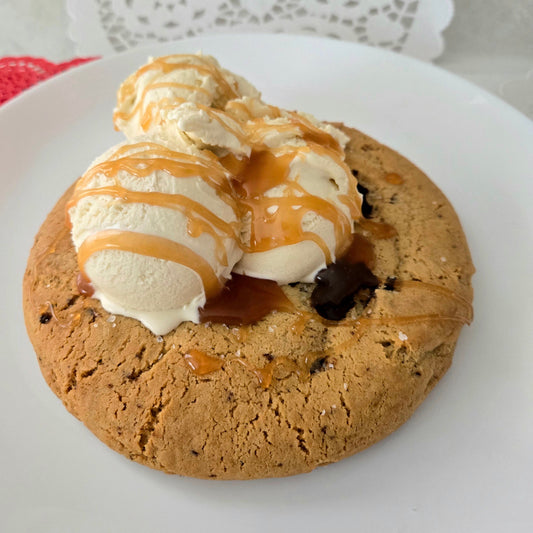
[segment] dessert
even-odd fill
[[[359,132],[344,126],[319,123],[314,117],[264,104],[257,89],[204,55],[158,57],[139,69],[121,87],[114,119],[128,139],[96,160],[53,209],[37,235],[24,280],[24,318],[46,380],[70,411],[109,446],[132,459],[167,472],[207,478],[244,479],[297,474],[346,457],[376,442],[405,422],[449,366],[461,327],[472,319],[471,260],[461,226],[448,201],[420,170],[396,153]]]

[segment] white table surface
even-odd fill
[[[533,119],[533,0],[454,0],[455,14],[450,26],[444,32],[446,46],[443,55],[434,62],[438,65],[484,88],[503,99]],[[66,60],[76,56],[75,45],[68,36],[69,19],[64,0],[0,0],[0,56],[11,55],[38,55],[54,61]]]

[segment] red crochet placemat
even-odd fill
[[[96,57],[78,58],[68,61],[60,63],[54,63],[42,58],[26,56],[19,57],[6,57],[0,58],[0,105],[1,105],[21,92],[35,84],[72,67],[97,59]]]

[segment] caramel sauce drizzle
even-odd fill
[[[256,322],[273,311],[291,312],[295,310],[294,306],[277,283],[271,280],[254,278],[234,273],[231,279],[227,281],[221,292],[216,297],[209,299],[200,311],[200,322],[222,323],[227,325],[240,326]]]
[[[114,114],[114,121],[116,129],[120,120],[129,120],[137,113],[141,112],[147,95],[150,91],[162,88],[188,89],[193,93],[199,91],[211,96],[209,92],[202,88],[173,82],[149,82],[129,112],[118,110],[127,102],[135,97],[136,86],[141,77],[148,72],[153,72],[156,78],[161,75],[166,75],[174,71],[187,69],[194,70],[200,74],[212,76],[223,96],[228,100],[238,97],[236,89],[230,85],[219,68],[211,63],[201,56],[190,54],[176,54],[157,58],[139,69],[125,80],[119,89],[118,94],[118,108]],[[150,102],[140,117],[139,123],[145,132],[149,128],[155,114],[154,111],[155,107],[162,108],[169,104],[169,100],[161,99],[158,103]],[[173,99],[172,106],[181,99],[181,103],[186,100],[177,97]],[[187,60],[197,61],[201,64],[192,62],[188,64]]]
[[[228,111],[232,111],[245,116],[250,120],[254,120],[266,117],[271,118],[278,118],[282,116],[281,108],[272,105],[268,105],[262,102],[261,109],[262,113],[258,116],[256,108],[255,115],[245,101],[237,100],[230,100],[226,103],[225,110]]]
[[[143,90],[139,98],[129,112],[123,112],[115,111],[114,115],[114,119],[130,120],[134,115],[140,111],[149,92],[154,90],[170,88],[171,89],[183,89],[192,93],[197,92],[203,93],[205,95],[210,98],[212,96],[210,92],[203,88],[197,86],[174,82],[151,82]],[[118,100],[119,105],[123,104],[125,100],[121,100],[120,93],[119,89]],[[181,102],[186,101],[185,98],[178,97],[174,97]],[[141,123],[145,121],[145,117],[141,117]],[[146,130],[148,128],[142,128]]]
[[[46,250],[45,250],[38,255],[33,265],[32,274],[37,268],[47,257],[56,253],[58,244],[69,234],[69,227],[63,226],[51,243]]]
[[[358,221],[359,226],[365,231],[369,233],[375,238],[379,240],[384,239],[388,239],[397,236],[397,231],[395,227],[387,223],[374,221],[367,219],[361,217]]]
[[[221,369],[224,363],[223,359],[212,357],[199,350],[194,349],[184,355],[184,359],[187,366],[195,375],[202,376]]]
[[[184,360],[186,365],[192,373],[198,376],[203,376],[219,370],[226,364],[235,363],[242,366],[256,377],[261,388],[268,389],[272,383],[276,369],[279,367],[285,368],[289,373],[296,373],[300,379],[305,380],[309,379],[312,361],[310,361],[312,353],[307,355],[302,366],[287,357],[281,356],[274,359],[262,367],[255,366],[243,359],[236,358],[225,361],[222,359],[210,356],[200,350],[193,349],[188,353],[184,355]]]
[[[346,319],[333,324],[342,327],[356,327],[358,331],[355,336],[357,340],[370,326],[375,326],[405,325],[429,321],[449,321],[464,324],[469,324],[471,320],[467,317],[459,315],[445,315],[437,313],[425,314],[405,316],[381,317],[376,318],[362,317],[355,319]]]
[[[76,285],[80,294],[89,297],[93,296],[94,292],[94,288],[89,279],[84,275],[80,272],[77,276]]]
[[[310,321],[316,318],[322,321],[322,317],[317,314],[300,310],[295,311],[296,315],[296,320],[292,323],[290,328],[292,332],[298,336],[302,334],[305,328]]]
[[[243,211],[249,213],[251,220],[251,237],[249,246],[243,246],[244,250],[249,253],[266,251],[278,247],[297,243],[306,240],[314,241],[321,249],[328,264],[332,261],[331,252],[324,240],[316,234],[303,229],[302,222],[306,214],[312,211],[332,222],[335,230],[337,242],[337,251],[341,249],[345,239],[351,232],[351,224],[348,218],[331,203],[316,196],[308,194],[296,195],[294,191],[304,191],[297,184],[289,182],[287,186],[288,195],[281,197],[264,197],[240,198],[240,206]]]
[[[146,192],[132,191],[118,185],[88,189],[76,190],[67,207],[67,211],[85,197],[101,195],[111,196],[125,203],[140,203],[177,210],[184,214],[187,218],[187,232],[192,237],[197,237],[204,233],[211,235],[216,245],[217,259],[224,265],[228,264],[225,242],[226,238],[238,238],[237,231],[237,224],[228,223],[216,216],[208,209],[198,202],[194,201],[183,195],[154,192]]]
[[[43,305],[41,307],[39,313],[41,315],[45,313],[49,313],[51,318],[57,323],[59,327],[64,328],[70,327],[78,325],[81,320],[81,314],[82,313],[78,312],[74,314],[70,314],[70,322],[64,322],[58,318],[54,305],[48,301]]]
[[[187,365],[194,374],[201,376],[219,370],[226,364],[235,363],[241,365],[255,376],[260,387],[266,390],[270,387],[274,379],[276,370],[280,367],[286,369],[288,373],[295,373],[301,381],[308,381],[311,375],[312,354],[307,354],[302,365],[285,356],[277,357],[262,367],[256,366],[241,358],[235,358],[224,361],[220,359],[211,357],[198,350],[191,350],[190,354],[184,356]],[[363,317],[333,323],[338,326],[355,327],[355,333],[353,337],[339,346],[341,350],[347,345],[359,340],[370,328],[382,326],[397,326],[436,321],[446,321],[461,324],[469,324],[471,319],[463,316],[452,316],[435,313],[398,317],[389,317],[371,318]],[[307,318],[310,314],[303,312],[300,317]],[[325,325],[329,321],[321,320]],[[328,354],[315,354],[324,356]]]
[[[473,318],[473,306],[467,299],[453,291],[443,286],[414,280],[397,280],[395,283],[395,288],[418,288],[440,294],[456,301],[460,305],[464,307],[467,312],[466,315],[466,319],[465,323],[470,324]]]
[[[333,136],[314,125],[304,117],[295,112],[290,112],[288,116],[288,122],[282,124],[267,122],[267,119],[262,117],[249,121],[247,125],[249,136],[249,142],[255,146],[263,145],[263,139],[268,132],[272,130],[279,132],[288,132],[300,137],[309,143],[324,147],[325,150],[334,152],[342,157],[344,152],[341,146]]]
[[[184,102],[190,102],[186,98],[178,97],[169,98],[165,97],[155,102],[150,102],[142,115],[140,124],[142,129],[146,132],[152,125],[158,125],[167,122],[172,122],[163,116],[175,109],[179,108]],[[213,120],[217,122],[229,133],[236,137],[241,143],[245,144],[247,139],[245,134],[234,120],[222,111],[199,103],[193,102],[195,107],[203,111]],[[223,118],[225,117],[235,124],[233,125]]]
[[[195,104],[243,143],[250,144],[253,148],[251,157],[239,160],[232,155],[220,160],[236,177],[234,183],[238,196],[238,204],[241,215],[248,216],[251,221],[251,242],[242,249],[249,253],[265,251],[307,240],[315,242],[322,251],[328,263],[332,261],[332,253],[322,238],[314,233],[303,230],[302,221],[307,213],[314,212],[330,221],[335,229],[338,255],[344,251],[347,239],[352,233],[352,220],[333,203],[310,194],[297,184],[297,179],[289,181],[290,166],[295,158],[310,152],[329,157],[347,173],[350,191],[339,199],[348,207],[352,219],[360,218],[361,201],[356,189],[356,182],[345,163],[343,150],[334,137],[313,124],[309,120],[295,112],[286,113],[287,124],[271,124],[265,117],[254,118],[246,123],[243,131],[239,131],[223,120],[230,115],[211,107]],[[137,85],[141,77],[151,72],[153,76],[128,112],[115,111],[115,121],[131,119],[135,113],[140,113],[140,124],[146,131],[155,120],[161,120],[159,109],[179,106],[188,99],[182,97],[162,98],[144,106],[149,91],[161,89],[182,89],[194,92],[197,88],[159,78],[177,70],[192,69],[199,73],[212,76],[231,106],[252,118],[249,108],[242,102],[230,103],[238,95],[234,87],[230,86],[220,69],[200,56],[190,55],[173,55],[159,58],[142,67],[124,82],[118,92],[118,108],[123,107],[135,97]],[[126,202],[144,202],[153,205],[176,208],[185,211],[189,220],[188,231],[195,236],[207,231],[215,239],[218,256],[227,264],[223,242],[227,236],[235,237],[235,229],[202,214],[193,220],[193,213],[199,214],[198,206],[182,198],[172,198],[156,193],[151,194],[126,192],[118,186],[94,189],[90,192],[76,192],[69,209],[82,197],[99,194],[106,194]],[[108,176],[116,176],[118,169],[145,176],[162,167],[171,174],[184,177],[198,174],[197,161],[162,152],[161,148],[146,145],[143,154],[121,157],[128,148],[119,149],[110,160],[97,165],[86,174],[79,185],[78,190],[99,171]],[[292,147],[288,149],[272,150],[263,144],[263,138],[272,130],[293,133],[308,144],[304,147]],[[284,197],[279,198],[265,198],[262,193],[279,185],[285,185]],[[269,118],[282,116],[281,109],[266,105],[265,114]],[[223,188],[226,177],[218,173],[214,186],[231,196],[231,192]],[[206,164],[206,170],[199,173],[203,179],[212,180],[212,169]]]
[[[199,177],[215,189],[223,200],[234,207],[236,192],[238,208],[243,216],[249,215],[251,222],[251,242],[243,250],[250,253],[265,251],[307,240],[313,241],[321,248],[328,263],[332,261],[331,251],[316,233],[303,231],[302,221],[307,213],[314,212],[330,221],[335,229],[338,258],[349,246],[350,261],[354,261],[354,254],[370,267],[375,264],[375,254],[366,246],[359,252],[353,252],[353,243],[365,244],[363,236],[353,235],[351,248],[348,241],[352,233],[352,220],[358,220],[360,227],[377,239],[388,239],[398,234],[392,225],[361,218],[361,200],[356,188],[356,182],[345,162],[342,148],[332,135],[325,132],[297,113],[288,113],[288,124],[273,124],[263,117],[255,119],[246,104],[230,100],[238,96],[236,90],[227,81],[220,70],[200,57],[191,55],[175,55],[159,58],[140,69],[121,86],[118,97],[119,107],[135,96],[136,85],[140,77],[149,71],[165,75],[175,70],[190,69],[213,76],[224,96],[230,101],[225,108],[241,111],[250,118],[242,130],[234,128],[224,120],[225,112],[195,103],[241,141],[252,146],[251,157],[239,159],[231,154],[218,161],[212,153],[208,160],[175,152],[154,143],[142,143],[121,147],[108,160],[93,167],[81,179],[67,209],[72,208],[82,198],[95,195],[106,195],[126,203],[142,203],[179,210],[187,216],[189,235],[196,237],[205,232],[215,239],[218,259],[227,265],[224,238],[236,238],[237,225],[225,223],[200,204],[183,196],[151,192],[136,192],[125,189],[117,181],[118,171],[125,171],[138,177],[145,177],[158,170],[164,170],[176,178]],[[208,299],[218,294],[221,287],[210,265],[187,247],[163,238],[116,230],[107,230],[89,237],[80,248],[78,256],[81,273],[88,258],[100,250],[117,249],[176,262],[190,268],[201,276]],[[331,158],[348,175],[349,191],[338,198],[349,208],[351,219],[333,203],[310,194],[298,184],[298,177],[289,181],[290,167],[295,159],[310,152]],[[180,83],[155,81],[147,85],[129,112],[115,112],[115,119],[127,120],[142,111],[140,122],[145,131],[159,116],[155,109],[177,107],[187,100],[181,97],[165,98],[150,103],[143,109],[148,93],[153,90],[171,88],[202,92],[211,97],[205,89]],[[361,333],[371,325],[401,324],[419,321],[446,320],[468,323],[472,315],[470,302],[444,288],[427,284],[424,288],[454,297],[458,302],[469,306],[467,316],[422,315],[409,317],[362,318],[335,323],[342,326],[356,326]],[[306,142],[306,146],[285,146],[281,149],[271,149],[263,143],[265,138],[273,128],[278,132],[292,133]],[[262,369],[253,370],[261,385],[270,386],[274,370],[279,364],[293,365],[279,357]],[[98,172],[115,179],[115,185],[90,189],[82,189]],[[199,354],[188,354],[187,364],[194,371],[208,373],[209,363],[194,363]],[[293,326],[293,331],[303,330],[311,315],[303,311]],[[285,187],[284,197],[266,197],[265,192],[281,184]],[[391,172],[384,177],[387,182],[399,185],[404,179]],[[265,114],[268,118],[281,116],[281,110],[269,105]],[[231,185],[221,164],[236,177]],[[397,286],[409,287],[412,282],[406,281]],[[182,62],[193,59],[201,64]]]
[[[230,100],[226,105],[225,109],[231,111],[244,114],[248,119],[254,118],[252,113],[249,108],[244,102],[236,100]]]
[[[234,182],[236,192],[239,197],[239,206],[244,216],[248,215],[251,221],[251,239],[248,246],[243,247],[244,251],[250,253],[266,251],[306,240],[310,240],[319,246],[323,253],[327,263],[332,261],[331,252],[323,239],[314,233],[304,231],[302,224],[303,219],[309,212],[314,212],[330,221],[335,229],[337,248],[335,252],[337,256],[344,251],[347,239],[352,232],[352,222],[346,214],[331,202],[310,194],[294,180],[289,180],[291,163],[298,157],[312,152],[329,157],[347,173],[349,188],[348,194],[339,197],[340,201],[347,205],[352,219],[359,219],[361,212],[361,201],[356,189],[356,183],[342,157],[343,152],[338,142],[329,134],[316,127],[304,118],[291,112],[288,124],[272,124],[261,118],[249,121],[247,127],[250,142],[254,148],[248,162],[244,164],[231,157],[222,162],[237,173]],[[275,150],[269,148],[263,144],[265,133],[272,129],[279,131],[291,131],[308,143],[301,147],[290,146]],[[280,197],[267,197],[263,194],[270,189],[281,185],[285,186],[284,196]]]
[[[339,350],[351,342],[357,341],[369,330],[374,327],[385,326],[385,327],[437,322],[449,322],[459,324],[469,324],[472,319],[472,306],[468,300],[443,286],[411,280],[397,281],[395,285],[400,288],[414,288],[432,291],[440,295],[446,296],[463,305],[467,314],[448,315],[439,313],[431,313],[408,316],[378,317],[377,318],[361,317],[354,319],[346,319],[339,322],[332,322],[324,319],[314,313],[292,309],[283,310],[297,312],[297,318],[291,326],[292,333],[300,335],[310,319],[317,319],[327,326],[355,327],[354,337],[339,346]],[[302,365],[284,356],[277,357],[262,367],[255,366],[244,359],[237,358],[226,360],[226,366],[230,363],[236,363],[242,366],[255,376],[261,388],[267,389],[271,386],[278,367],[284,368],[288,373],[296,373],[301,381],[309,380],[311,373],[310,354],[307,354]],[[212,358],[203,353],[198,351],[195,356],[201,360],[194,365],[188,364],[194,373],[201,375],[219,370],[224,364],[220,359]],[[243,302],[242,313],[246,314],[247,303]],[[195,370],[201,368],[206,370]]]
[[[89,257],[95,253],[104,250],[120,250],[174,262],[189,268],[198,274],[202,280],[205,292],[207,298],[215,296],[221,290],[221,285],[210,264],[200,256],[187,247],[171,240],[156,236],[118,230],[106,230],[92,235],[85,239],[78,251],[78,264],[82,274],[87,277],[84,268]]]
[[[332,260],[331,252],[324,240],[313,232],[304,231],[302,221],[307,213],[314,212],[330,221],[335,229],[337,247],[335,251],[337,255],[344,251],[347,239],[352,231],[352,223],[349,217],[331,202],[310,194],[294,180],[289,180],[290,166],[296,157],[313,151],[332,158],[346,170],[353,194],[349,203],[351,212],[360,215],[360,200],[355,191],[355,182],[341,157],[341,148],[332,136],[320,130],[301,117],[293,113],[287,128],[296,129],[309,144],[302,147],[294,147],[279,154],[262,146],[255,149],[249,159],[238,160],[233,156],[223,159],[223,163],[238,172],[233,183],[238,196],[238,203],[242,215],[248,214],[251,220],[251,240],[249,245],[242,248],[247,252],[259,252],[308,240],[317,243],[329,264]],[[212,236],[216,243],[217,257],[224,264],[228,264],[224,242],[226,238],[236,238],[236,224],[228,224],[212,214],[200,204],[180,195],[172,195],[154,192],[142,192],[126,190],[118,182],[117,173],[124,171],[138,177],[145,177],[158,170],[163,170],[173,176],[180,178],[198,176],[217,190],[227,203],[233,204],[229,182],[223,169],[213,160],[201,160],[197,157],[178,153],[149,141],[119,148],[108,160],[94,166],[80,179],[73,196],[67,206],[67,212],[83,198],[96,195],[108,195],[123,202],[141,203],[180,210],[188,217],[188,233],[195,237],[205,232]],[[115,185],[84,190],[87,183],[100,173],[115,180]],[[284,197],[265,197],[262,193],[279,185],[286,185]],[[248,127],[269,128],[274,126],[259,118],[257,125]],[[100,249],[116,248],[120,245],[113,235],[113,245],[105,246],[100,239]],[[207,279],[204,267],[201,277]],[[152,246],[151,253],[144,255],[152,255],[156,251]],[[163,249],[159,246],[158,253],[163,253]],[[85,263],[80,258],[80,267]],[[193,266],[189,260],[186,266]]]
[[[363,263],[371,270],[375,267],[376,261],[376,256],[374,246],[370,240],[364,236],[358,233],[354,233],[348,247],[342,256],[338,260],[338,262],[353,264],[360,262]]]
[[[123,146],[116,151],[109,159],[98,164],[88,170],[78,182],[76,189],[81,189],[97,175],[102,174],[108,177],[116,177],[120,171],[124,171],[139,178],[147,176],[157,171],[163,171],[176,178],[199,177],[219,193],[227,203],[233,203],[229,181],[223,168],[218,163],[214,155],[209,159],[173,151],[161,145],[150,142],[141,142]]]
[[[271,386],[275,371],[279,367],[285,368],[290,373],[296,373],[301,380],[307,380],[310,375],[310,367],[306,364],[301,366],[294,361],[283,355],[272,360],[263,367],[259,367],[252,365],[244,359],[235,359],[229,360],[241,365],[254,375],[257,379],[260,387],[266,390]]]
[[[400,185],[404,183],[404,179],[399,174],[395,173],[389,173],[385,175],[384,179],[389,183],[395,185]]]
[[[228,238],[237,239],[238,223],[227,223],[215,215],[203,205],[183,195],[141,191],[132,191],[121,186],[118,178],[119,172],[123,171],[140,178],[144,178],[156,171],[164,171],[176,179],[198,177],[215,189],[219,197],[234,209],[235,202],[231,194],[231,186],[224,170],[218,163],[214,156],[209,160],[173,151],[155,143],[142,142],[124,146],[115,151],[109,159],[93,167],[79,180],[72,197],[66,207],[67,217],[69,212],[82,198],[98,195],[106,195],[125,203],[141,203],[178,210],[186,216],[188,234],[192,237],[197,237],[204,233],[208,234],[214,239],[217,258],[224,265],[228,264],[225,242]],[[120,249],[173,261],[193,269],[202,278],[206,292],[212,295],[218,292],[220,285],[210,265],[200,256],[189,249],[170,240],[125,232],[119,238],[114,231],[100,232],[91,238],[93,244],[84,243],[77,254],[81,271],[90,253],[105,249]],[[114,179],[115,185],[87,189],[83,188],[98,174]],[[138,253],[133,245],[134,241],[140,247]],[[108,238],[107,244],[104,235]]]
[[[42,305],[39,312],[41,315],[48,312],[51,316],[53,320],[57,322],[59,326],[63,328],[68,327],[68,324],[64,323],[60,321],[56,314],[54,306],[51,302],[47,301],[44,305]]]

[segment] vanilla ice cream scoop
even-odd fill
[[[178,147],[147,139],[139,139],[134,142],[117,145],[95,161],[79,181],[67,208],[81,272],[93,285],[96,296],[107,311],[138,319],[156,334],[165,334],[184,320],[199,321],[198,309],[204,305],[207,297],[216,295],[242,255],[238,240],[240,229],[235,202],[230,192],[228,173],[212,154],[185,145]]]
[[[361,216],[361,199],[356,180],[344,161],[347,137],[339,130],[302,113],[286,111],[261,101],[259,92],[245,80],[220,67],[214,58],[200,54],[166,56],[150,60],[120,86],[114,124],[130,140],[113,148],[97,159],[80,179],[67,208],[80,270],[107,311],[138,319],[156,334],[165,334],[185,320],[200,322],[199,311],[210,297],[216,296],[232,272],[283,283],[313,282],[318,271],[337,259],[350,245],[355,222]]]
[[[244,255],[234,268],[235,272],[255,277],[275,280],[280,284],[295,282],[313,282],[317,272],[333,261],[348,247],[354,228],[354,221],[360,217],[361,198],[356,188],[357,182],[344,162],[343,147],[346,141],[344,134],[330,125],[326,126],[306,115],[278,110],[277,117],[274,108],[267,113],[262,108],[261,117],[247,121],[248,138],[254,149],[250,161],[237,178],[237,190],[243,224],[242,240]]]
[[[114,121],[116,129],[120,130],[130,139],[147,134],[168,139],[172,142],[176,138],[185,135],[200,148],[222,151],[226,150],[238,155],[249,155],[250,150],[239,122],[223,111],[227,103],[233,99],[239,99],[245,96],[259,98],[260,94],[254,87],[241,77],[222,68],[213,57],[200,54],[177,54],[152,59],[124,81],[118,92],[117,106],[114,113]]]

